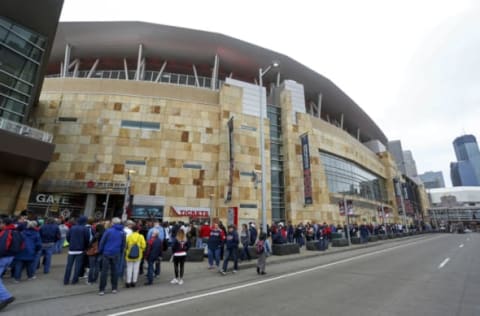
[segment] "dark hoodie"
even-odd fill
[[[72,228],[68,231],[67,236],[67,240],[69,243],[69,251],[85,251],[88,247],[90,240],[90,232],[89,228],[84,225],[87,223],[87,217],[81,216],[78,220],[76,225],[72,226]]]
[[[24,249],[15,256],[15,259],[29,261],[34,260],[37,252],[42,248],[42,244],[39,232],[32,228],[26,229],[20,228],[20,224],[19,229],[21,230],[21,234],[24,239],[25,245]]]
[[[99,253],[104,255],[109,256],[121,255],[125,248],[126,236],[123,229],[124,229],[123,225],[119,224],[115,224],[112,228],[110,228],[104,233],[100,242],[99,249]]]

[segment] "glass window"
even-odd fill
[[[121,127],[128,128],[135,128],[152,129],[156,129],[156,130],[160,129],[160,123],[154,122],[138,121],[126,120],[122,120],[121,123]]]
[[[386,195],[385,190],[385,180],[370,172],[355,163],[340,157],[324,152],[320,151],[320,154],[327,178],[327,182],[330,192],[361,196],[360,197],[372,200],[382,201]]]

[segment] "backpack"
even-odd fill
[[[128,259],[138,259],[140,255],[140,250],[138,244],[134,244],[130,249],[128,256]]]
[[[256,246],[256,252],[257,254],[261,254],[265,251],[264,246],[264,241],[259,241]]]
[[[0,257],[2,257],[16,254],[20,252],[25,248],[25,244],[23,236],[19,232],[10,230],[2,230],[0,233]]]

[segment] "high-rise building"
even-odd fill
[[[0,5],[0,157],[0,214],[10,213],[14,210],[20,210],[26,207],[33,183],[38,179],[47,167],[51,159],[55,147],[52,142],[52,135],[36,128],[36,124],[31,120],[31,113],[37,105],[60,15],[64,0],[46,0],[42,1],[20,0],[1,0]]]
[[[444,188],[445,184],[443,175],[442,171],[435,171],[437,172],[431,171],[429,171],[424,173],[419,175],[419,176],[425,187],[425,189]]]
[[[400,140],[388,141],[388,150],[393,156],[397,165],[398,169],[405,175],[409,177],[417,182],[419,181],[417,169],[415,160],[414,160],[412,152],[409,150],[403,150],[402,145]]]
[[[471,135],[464,135],[456,138],[453,142],[454,149],[457,161],[462,163],[451,165],[452,174],[451,174],[453,186],[459,185],[457,186],[474,185],[480,185],[480,151],[475,136]]]

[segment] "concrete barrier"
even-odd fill
[[[368,238],[369,243],[370,242],[374,242],[378,241],[378,237],[374,235],[370,235]]]
[[[252,259],[256,259],[258,258],[258,254],[256,252],[256,247],[254,246],[248,246],[248,251],[251,258]],[[239,247],[238,258],[241,258],[241,254],[243,253],[243,247]]]
[[[343,247],[348,246],[348,242],[347,239],[333,239],[332,242],[332,247]]]
[[[272,251],[273,255],[277,255],[280,256],[285,255],[296,254],[300,253],[300,248],[298,244],[294,243],[288,243],[286,244],[273,244],[272,247]]]
[[[172,250],[173,249],[169,248],[167,250],[162,252],[162,261],[169,261],[172,255]]]
[[[204,249],[202,248],[190,248],[187,253],[187,255],[186,260],[190,262],[202,262],[204,258]]]
[[[351,237],[351,239],[350,239],[352,244],[361,244],[361,239],[358,237]]]

